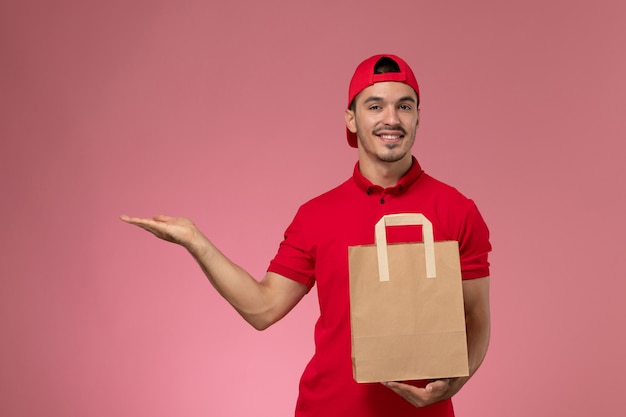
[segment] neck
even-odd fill
[[[412,162],[412,157],[409,153],[406,157],[394,162],[374,161],[367,158],[359,158],[359,168],[362,175],[374,184],[386,188],[395,186],[403,175],[411,168]]]

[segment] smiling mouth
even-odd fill
[[[376,129],[373,133],[380,138],[383,142],[395,142],[399,141],[405,137],[406,133],[402,127],[398,126],[381,126],[380,128]]]
[[[377,134],[378,137],[385,143],[390,144],[394,144],[398,142],[404,138],[404,134]]]

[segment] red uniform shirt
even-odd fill
[[[422,213],[432,222],[435,240],[455,240],[459,242],[462,275],[463,279],[486,277],[489,273],[488,253],[491,249],[488,229],[474,203],[455,189],[436,180],[423,172],[415,158],[411,169],[401,178],[396,186],[384,189],[371,183],[360,172],[357,164],[352,177],[336,188],[308,202],[301,207],[285,233],[285,238],[267,270],[299,282],[311,288],[317,283],[320,313],[315,329],[315,353],[302,375],[295,416],[327,417],[340,416],[378,417],[399,416],[453,416],[452,404],[449,400],[424,408],[415,408],[395,393],[380,384],[360,384],[355,382],[352,375],[349,302],[348,246],[374,244],[374,225],[384,214],[403,213]],[[387,238],[390,243],[422,241],[419,226],[395,226],[387,229]]]

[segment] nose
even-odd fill
[[[385,124],[393,126],[398,124],[399,123],[399,119],[397,109],[393,106],[389,106],[385,109],[384,116],[384,120],[383,120]]]

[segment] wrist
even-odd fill
[[[205,257],[208,252],[210,247],[210,243],[206,237],[198,230],[196,229],[194,233],[193,238],[184,246],[190,253],[194,258],[199,259]]]
[[[449,388],[450,396],[452,396],[459,392],[461,389],[469,379],[471,377],[459,377],[455,378],[451,378],[449,381]]]

